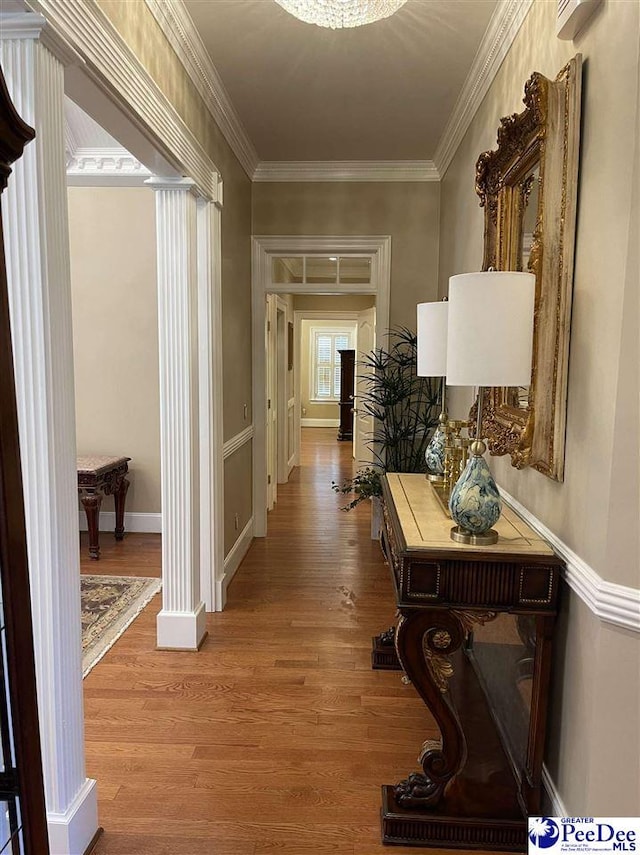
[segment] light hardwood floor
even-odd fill
[[[302,464],[278,490],[278,506],[269,516],[269,537],[255,541],[229,589],[228,605],[223,613],[208,616],[209,636],[199,653],[158,652],[155,648],[155,617],[161,605],[158,595],[85,680],[87,774],[98,781],[99,817],[105,831],[96,848],[95,855],[265,855],[269,853],[355,855],[378,855],[394,851],[380,845],[380,787],[418,770],[417,757],[422,741],[435,735],[434,724],[414,689],[401,683],[399,673],[370,670],[371,636],[393,623],[394,605],[390,579],[377,542],[370,541],[368,506],[346,513],[339,510],[345,499],[331,492],[330,483],[353,472],[349,443],[337,443],[333,430],[305,429]],[[104,534],[100,564],[83,560],[83,572],[153,575],[160,573],[159,536],[130,534],[120,545]]]

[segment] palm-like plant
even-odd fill
[[[365,368],[366,391],[359,397],[358,403],[366,412],[374,417],[374,431],[368,442],[374,456],[373,468],[367,468],[342,485],[332,484],[335,491],[343,493],[354,492],[356,497],[346,509],[353,507],[365,498],[381,494],[380,475],[384,472],[426,472],[425,453],[426,447],[438,422],[440,381],[435,378],[420,377],[416,374],[417,360],[417,338],[415,333],[403,327],[389,331],[389,348],[378,348],[363,357],[361,363]],[[361,490],[362,474],[366,474],[367,490]],[[377,476],[377,490],[370,487],[375,485]]]

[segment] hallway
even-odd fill
[[[155,651],[155,617],[160,605],[158,596],[85,680],[87,774],[98,781],[100,823],[106,830],[95,850],[96,855],[257,855],[266,853],[372,855],[391,851],[379,843],[380,784],[395,782],[417,768],[416,759],[423,739],[435,735],[428,713],[412,687],[402,685],[398,672],[373,672],[370,667],[371,636],[390,625],[395,611],[391,583],[377,542],[370,540],[368,504],[346,514],[339,510],[346,500],[330,491],[331,481],[348,477],[354,469],[350,444],[336,442],[334,429],[304,429],[301,465],[278,490],[278,505],[269,515],[269,536],[254,542],[230,587],[226,611],[208,617],[209,634],[199,654]],[[156,536],[134,536],[118,545],[141,553],[132,558],[151,576],[159,554]],[[112,553],[106,554],[99,571],[108,572]],[[121,556],[116,572],[127,572]]]

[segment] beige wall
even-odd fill
[[[578,50],[584,57],[583,122],[574,292],[570,358],[565,483],[557,484],[533,470],[517,472],[505,457],[491,462],[498,481],[605,579],[634,587],[639,587],[638,507],[638,256],[638,3],[606,1],[574,44],[560,41],[554,35],[555,3],[536,1],[442,182],[440,232],[440,292],[444,293],[449,275],[479,269],[482,259],[483,214],[474,192],[474,166],[479,153],[494,146],[499,117],[521,110],[524,83],[535,69],[552,78]],[[640,801],[640,781],[637,758],[640,753],[640,645],[637,637],[598,621],[573,593],[567,592],[559,648],[560,665],[553,704],[552,739],[548,763],[570,813],[632,815]],[[614,777],[602,773],[606,768],[617,769]]]
[[[127,512],[156,513],[161,511],[160,476],[158,362],[155,231],[155,202],[153,192],[147,188],[93,188],[73,187],[68,189],[75,374],[77,445],[79,454],[99,453],[131,456],[131,484],[127,499]],[[102,509],[112,510],[112,500],[106,499]]]
[[[148,71],[217,166],[224,180],[224,205],[222,213],[222,270],[224,386],[219,402],[224,412],[224,439],[228,440],[251,424],[251,271],[250,248],[251,222],[251,183],[226,141],[163,33],[144,2],[125,2],[121,0],[99,0],[99,5]],[[225,464],[225,531],[233,524],[232,500],[240,490],[249,502],[252,488],[251,476],[234,454]],[[243,418],[245,403],[247,407],[247,419]]]
[[[261,235],[391,235],[391,270],[390,325],[405,325],[415,330],[417,302],[436,298],[437,288],[439,194],[438,183],[256,183],[253,187],[253,234]]]

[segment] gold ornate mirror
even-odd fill
[[[497,149],[480,154],[476,167],[476,189],[485,212],[484,256],[483,269],[528,270],[536,275],[536,295],[532,375],[530,387],[491,389],[483,414],[484,433],[492,455],[510,454],[513,466],[520,468],[531,466],[555,480],[563,480],[567,382],[577,189],[581,82],[581,55],[575,56],[553,81],[535,72],[525,85],[524,112],[501,119],[497,137]]]

